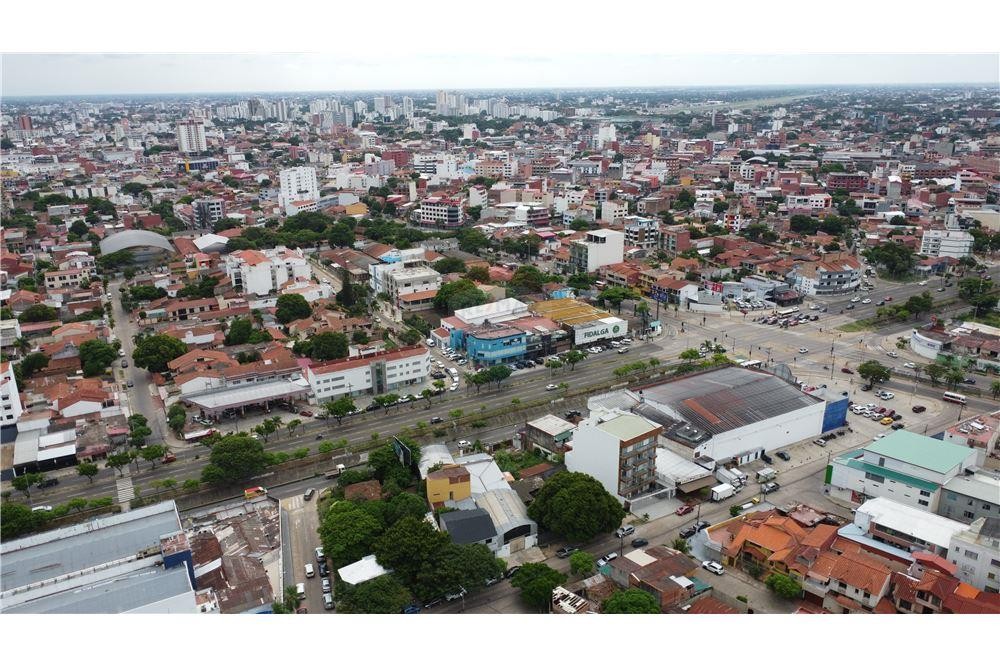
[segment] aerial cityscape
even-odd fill
[[[293,91],[4,95],[2,110],[0,276],[0,614],[770,614],[999,614],[1000,606],[1000,104],[997,81],[942,84],[657,86]]]

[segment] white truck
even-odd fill
[[[739,472],[721,467],[716,469],[715,474],[716,479],[721,483],[731,485],[735,488],[740,488],[744,486],[744,482],[736,472]]]
[[[768,467],[759,470],[756,474],[756,481],[759,483],[763,483],[768,482],[772,480],[776,477],[777,473],[775,469]]]
[[[711,499],[715,502],[719,502],[735,495],[736,491],[732,485],[727,483],[723,483],[711,489]]]

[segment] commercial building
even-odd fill
[[[386,291],[392,303],[406,312],[414,312],[433,308],[433,300],[440,288],[442,283],[441,274],[428,266],[415,266],[408,268],[404,266],[387,274],[385,283]]]
[[[202,227],[211,227],[217,222],[221,221],[225,216],[225,200],[217,197],[208,197],[194,200],[192,204],[195,214],[195,219],[198,225]]]
[[[176,133],[178,141],[178,150],[182,153],[198,153],[207,151],[207,145],[204,121],[200,119],[187,119],[178,122],[176,126]]]
[[[956,576],[962,581],[987,592],[996,593],[1000,592],[1000,519],[992,518],[981,518],[974,521],[967,529],[954,534],[951,541],[948,556],[949,560],[957,566]]]
[[[952,257],[958,259],[971,256],[973,250],[974,238],[969,232],[950,229],[930,229],[924,231],[921,241],[920,254],[932,257]]]
[[[828,470],[829,493],[833,497],[855,503],[865,503],[868,499],[883,497],[929,512],[937,512],[942,486],[975,465],[976,450],[901,430],[894,432],[859,449],[846,452],[835,458]]]
[[[536,359],[556,352],[558,346],[564,345],[567,334],[552,320],[534,315],[528,310],[528,305],[516,299],[508,298],[494,302],[455,311],[455,315],[442,320],[442,329],[447,332],[447,341],[451,348],[465,350],[473,366],[489,366],[524,359]]]
[[[655,219],[636,216],[626,216],[623,220],[626,246],[637,247],[647,250],[654,250],[660,247],[660,233],[659,222]]]
[[[421,201],[418,221],[421,226],[444,228],[460,227],[464,220],[462,201],[458,199],[443,197],[431,197]]]
[[[939,515],[965,523],[970,523],[981,518],[1000,519],[1000,471],[990,470],[977,470],[972,474],[957,475],[944,484],[939,499],[937,510]]]
[[[69,613],[76,614],[151,613],[197,613],[191,550],[174,502],[168,501],[3,543],[0,547],[3,563],[1,578],[0,613]]]
[[[841,536],[858,542],[872,549],[879,550],[894,559],[911,560],[914,553],[922,551],[949,558],[949,548],[955,535],[967,529],[966,525],[884,497],[878,497],[868,500],[856,509],[853,524],[840,531]]]
[[[462,466],[451,464],[443,464],[441,468],[433,471],[428,471],[425,478],[428,503],[435,509],[443,505],[448,501],[460,501],[470,497],[471,492],[470,472]]]
[[[596,344],[601,341],[622,338],[628,335],[628,321],[574,299],[564,298],[532,303],[529,307],[532,312],[539,316],[552,320],[572,335],[572,341],[575,346]]]
[[[619,231],[607,229],[599,229],[587,232],[585,239],[573,241],[570,246],[569,268],[571,272],[577,273],[581,272],[592,273],[602,266],[621,263],[624,257],[625,234]]]
[[[319,190],[315,168],[309,167],[295,167],[279,171],[280,188],[279,193],[279,204],[288,215],[294,214],[295,203],[319,200]]]
[[[524,445],[526,449],[532,449],[539,453],[547,456],[559,454],[563,454],[570,448],[575,431],[576,425],[554,415],[546,415],[537,419],[527,422],[524,437]]]
[[[292,250],[280,246],[272,249],[260,250],[241,250],[225,255],[225,268],[235,290],[259,296],[265,296],[279,290],[289,282],[309,281],[311,277],[311,267],[301,249]]]
[[[599,481],[609,493],[625,504],[657,491],[656,474],[656,444],[663,427],[638,415],[617,409],[593,411],[589,417],[578,424],[571,449],[565,453],[565,464],[570,471],[586,473]]]
[[[849,255],[837,253],[826,255],[822,261],[801,263],[795,266],[788,276],[793,281],[793,285],[800,293],[816,296],[836,294],[855,291],[860,285],[862,272],[861,267],[857,259]]]
[[[695,374],[680,379],[644,387],[637,392],[630,392],[638,399],[633,411],[664,427],[663,438],[693,451],[693,457],[711,467],[732,463],[740,464],[759,459],[760,455],[820,434],[828,407],[825,401],[804,393],[796,386],[765,372],[738,367],[729,367]]]
[[[429,351],[424,346],[416,345],[389,351],[385,350],[355,358],[306,367],[303,372],[311,390],[311,401],[320,405],[344,395],[353,396],[365,393],[382,394],[426,381],[431,371],[431,361]]]

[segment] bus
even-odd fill
[[[267,493],[267,489],[261,486],[252,487],[244,490],[245,499],[249,500],[250,499],[264,495]]]
[[[777,311],[777,314],[782,317],[787,317],[795,314],[800,310],[797,306],[793,306],[793,307],[780,310]]]
[[[762,368],[762,361],[758,360],[748,360],[740,363],[740,366],[744,368],[753,368],[757,369]]]
[[[952,392],[945,392],[942,397],[943,401],[961,404],[966,404],[968,399],[964,395]]]

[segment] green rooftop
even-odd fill
[[[596,427],[616,437],[622,441],[630,440],[641,436],[655,430],[658,426],[639,416],[627,413],[611,417]]]
[[[905,430],[899,430],[866,446],[865,450],[885,457],[892,458],[938,473],[945,473],[959,465],[970,456],[970,451],[968,447],[949,443],[929,437],[909,432]]]

